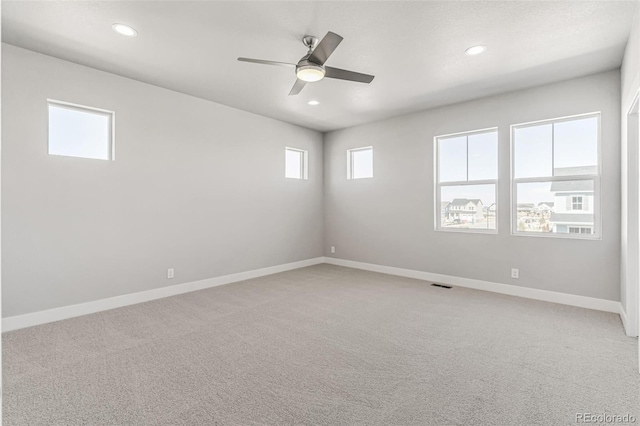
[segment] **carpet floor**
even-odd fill
[[[8,425],[479,425],[575,425],[577,413],[633,415],[640,424],[640,376],[637,370],[637,339],[625,337],[618,315],[461,288],[444,289],[430,286],[428,282],[328,265],[319,265],[3,334],[3,424]]]

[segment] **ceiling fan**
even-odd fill
[[[297,64],[239,57],[238,61],[270,65],[289,67],[295,67],[297,80],[288,95],[297,95],[304,88],[307,83],[318,81],[326,77],[331,78],[365,83],[369,83],[374,79],[373,75],[365,74],[332,67],[323,65],[344,38],[332,32],[328,32],[322,40],[318,43],[318,38],[311,36],[304,36],[302,41],[308,49],[307,54],[301,58]]]

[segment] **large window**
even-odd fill
[[[347,151],[347,178],[350,179],[373,178],[373,147],[364,147],[362,148],[351,149]]]
[[[594,113],[577,116],[511,126],[512,136],[512,168],[513,176],[512,219],[513,233],[523,235],[547,235],[577,238],[600,238],[600,221],[599,212],[600,198],[599,139],[600,113]]]
[[[87,158],[92,159],[113,160],[113,140],[114,112],[49,100],[48,107],[49,126],[48,131],[48,154],[55,155]]]
[[[497,226],[498,137],[496,128],[435,137],[436,161],[436,229],[441,230],[488,232],[496,232]]]
[[[293,179],[301,179],[305,180],[308,179],[308,151],[304,150],[286,147],[285,150],[285,177]]]

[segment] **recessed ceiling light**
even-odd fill
[[[310,100],[309,102],[308,100],[308,105],[314,106],[319,105],[319,101],[315,100]]]
[[[122,35],[130,37],[134,37],[137,35],[137,31],[133,28],[127,25],[123,24],[116,23],[112,25],[112,29],[116,32]]]
[[[471,56],[480,54],[486,51],[486,46],[482,45],[478,45],[470,47],[469,48],[465,50],[465,54]]]

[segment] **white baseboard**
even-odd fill
[[[621,303],[620,311],[619,314],[625,331],[628,330],[628,321],[626,313]],[[629,333],[626,334],[629,335]]]
[[[121,307],[167,297],[250,279],[287,271],[313,265],[324,263],[324,258],[319,257],[310,259],[243,272],[170,286],[83,303],[5,318],[2,319],[2,331],[4,332],[89,314]]]
[[[630,337],[638,337],[638,326],[633,324],[629,319],[623,305],[621,303],[620,312],[620,317],[623,324],[626,335]]]
[[[463,287],[532,299],[614,313],[622,313],[622,308],[620,302],[616,301],[595,298],[524,287],[466,278],[393,267],[328,257],[324,257],[325,263],[393,275],[417,279],[455,286]]]
[[[196,281],[135,293],[16,316],[2,318],[2,331],[4,332],[75,317],[135,304],[204,289],[323,263],[417,279],[450,285],[475,289],[544,301],[615,313],[619,313],[626,330],[627,319],[620,302],[517,286],[446,275],[327,257],[319,257],[301,261]]]

